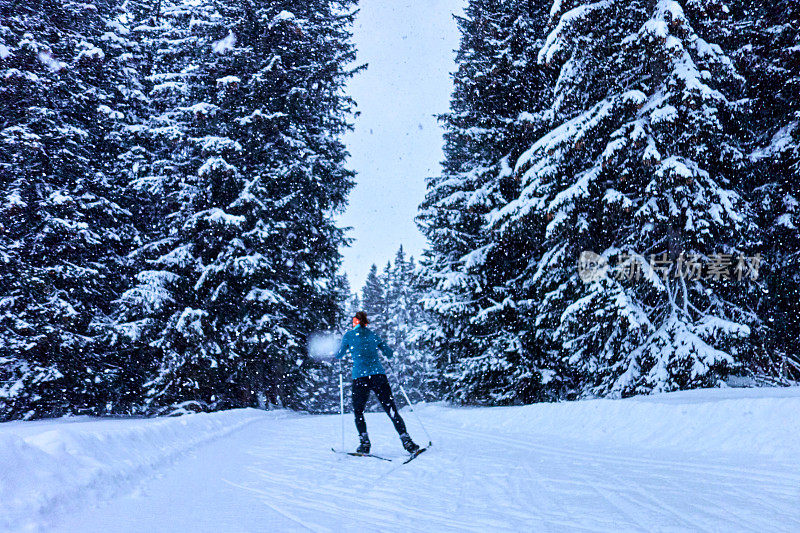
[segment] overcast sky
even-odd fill
[[[351,155],[349,166],[358,172],[347,210],[338,223],[353,228],[348,235],[356,239],[352,247],[343,249],[344,269],[354,290],[360,291],[372,263],[382,268],[401,245],[416,258],[426,243],[413,221],[425,193],[425,177],[438,174],[442,153],[442,132],[433,115],[447,111],[452,84],[451,73],[455,70],[454,51],[458,45],[459,34],[452,14],[462,10],[466,0],[362,0],[354,29],[354,40],[358,49],[358,63],[369,63],[369,68],[354,78],[349,85],[349,93],[356,99],[361,115],[355,121],[355,130],[344,138]]]

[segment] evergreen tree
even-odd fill
[[[265,5],[210,0],[165,3],[156,35],[150,99],[160,112],[149,124],[161,141],[179,146],[170,160],[150,164],[141,183],[168,197],[160,232],[140,250],[147,264],[138,275],[138,284],[123,295],[119,312],[122,332],[144,352],[150,348],[160,365],[149,386],[147,401],[151,411],[190,400],[203,409],[258,404],[258,393],[265,393],[267,403],[297,406],[310,363],[305,351],[307,334],[337,321],[337,273],[342,231],[331,223],[332,214],[342,207],[353,175],[343,167],[346,152],[338,137],[346,128],[351,102],[341,94],[342,84],[353,73],[343,67],[354,58],[348,30],[353,14],[347,11],[350,2],[271,2]]]
[[[362,309],[361,299],[357,293],[354,293],[348,298],[346,307],[348,311],[344,319],[347,323],[355,314],[357,312]]]
[[[744,128],[748,134],[749,163],[743,188],[748,194],[761,230],[754,246],[762,255],[760,278],[765,279],[764,292],[753,305],[759,318],[753,341],[753,354],[748,366],[755,374],[781,380],[800,380],[800,267],[800,233],[798,219],[800,195],[800,5],[793,1],[759,2],[755,1],[735,2],[732,17],[736,24],[736,30],[726,37],[736,46],[733,58],[746,80],[747,100],[750,104],[748,118]]]
[[[387,311],[387,299],[385,274],[382,276],[378,274],[377,266],[373,264],[370,269],[364,286],[362,289],[362,295],[361,300],[362,310],[366,312],[372,325],[370,327],[380,336],[385,337],[386,333]]]
[[[412,402],[437,399],[439,381],[435,360],[422,342],[421,332],[425,332],[433,325],[429,314],[422,309],[421,301],[421,290],[413,256],[406,260],[402,245],[396,254],[394,262],[385,281],[387,306],[387,341],[394,351],[392,366],[403,380],[404,386]]]
[[[540,66],[534,58],[546,19],[545,8],[540,3],[514,0],[471,0],[464,16],[458,20],[462,37],[456,60],[458,64],[450,113],[440,117],[445,126],[445,157],[442,176],[429,179],[427,196],[420,209],[420,225],[430,244],[423,261],[426,308],[435,315],[438,328],[421,328],[427,345],[446,373],[450,398],[463,402],[500,402],[529,401],[538,395],[542,372],[538,354],[526,347],[524,339],[527,333],[518,313],[515,293],[517,277],[538,245],[530,237],[527,229],[500,231],[491,227],[486,215],[506,205],[519,191],[511,168],[515,160],[526,149],[545,125],[550,74],[548,69]]]
[[[708,264],[698,277],[687,271],[688,259],[696,255],[706,264],[722,253],[735,260],[753,229],[750,213],[734,187],[744,162],[736,125],[745,119],[736,103],[743,80],[721,47],[706,40],[709,26],[717,34],[726,14],[716,2],[635,1],[626,3],[553,3],[553,29],[539,53],[539,62],[560,68],[552,109],[554,129],[539,139],[516,163],[516,171],[523,181],[522,194],[499,215],[504,225],[543,226],[544,251],[527,283],[534,287],[532,304],[540,311],[533,324],[550,329],[560,356],[578,374],[578,391],[622,395],[714,385],[739,363],[754,315],[744,304],[750,286],[723,279],[732,269],[725,268],[709,278]],[[579,277],[575,260],[588,249],[617,267],[583,283]],[[671,268],[653,261],[670,261]]]
[[[122,258],[134,236],[129,220],[130,213],[120,206],[118,193],[125,183],[116,166],[116,158],[123,149],[121,131],[127,119],[128,79],[127,53],[129,46],[123,13],[112,0],[69,3],[47,0],[27,2],[0,1],[0,173],[0,391],[0,419],[54,416],[70,413],[100,413],[119,410],[121,368],[115,354],[102,343],[113,301],[124,285],[125,268]]]
[[[370,318],[370,328],[385,340],[395,353],[389,362],[401,380],[412,402],[439,399],[440,377],[435,359],[423,341],[436,327],[429,313],[424,311],[421,304],[422,290],[413,257],[407,260],[402,245],[395,255],[394,263],[388,262],[382,273],[378,274],[377,266],[373,265],[362,290],[362,306],[353,310],[364,310]],[[371,406],[377,408],[379,404],[375,403]]]

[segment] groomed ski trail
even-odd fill
[[[116,531],[428,531],[800,531],[800,468],[795,460],[763,454],[683,450],[676,448],[648,448],[623,435],[592,435],[592,443],[568,435],[538,434],[522,422],[536,408],[462,409],[433,406],[420,408],[436,445],[407,465],[398,460],[408,457],[383,412],[367,415],[374,452],[396,461],[362,460],[330,452],[330,445],[339,441],[339,416],[304,416],[254,422],[221,439],[202,446],[118,498],[56,519],[44,529],[51,531],[111,532]],[[419,431],[407,415],[412,436]],[[356,438],[351,434],[347,444],[356,447]]]

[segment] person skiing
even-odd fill
[[[369,454],[371,445],[364,416],[364,411],[369,397],[370,391],[374,391],[381,405],[391,420],[399,436],[405,450],[413,454],[421,449],[408,434],[405,424],[397,409],[391,389],[383,367],[379,359],[378,349],[388,358],[394,353],[381,338],[366,327],[369,321],[365,311],[358,311],[353,318],[353,328],[344,335],[341,345],[336,355],[336,359],[342,359],[347,353],[351,354],[353,359],[352,374],[352,401],[356,426],[361,443],[355,452]]]

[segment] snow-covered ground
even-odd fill
[[[616,401],[602,400],[503,408],[453,408],[436,404],[417,409],[434,440],[434,447],[409,464],[332,454],[329,447],[340,446],[340,417],[246,410],[154,420],[102,420],[82,419],[0,424],[0,528],[57,531],[570,531],[800,531],[800,388],[703,390]],[[405,456],[385,414],[367,415],[375,452],[398,460]],[[424,438],[413,414],[404,412],[413,435],[420,441]],[[350,416],[346,420],[347,446],[356,446]]]

